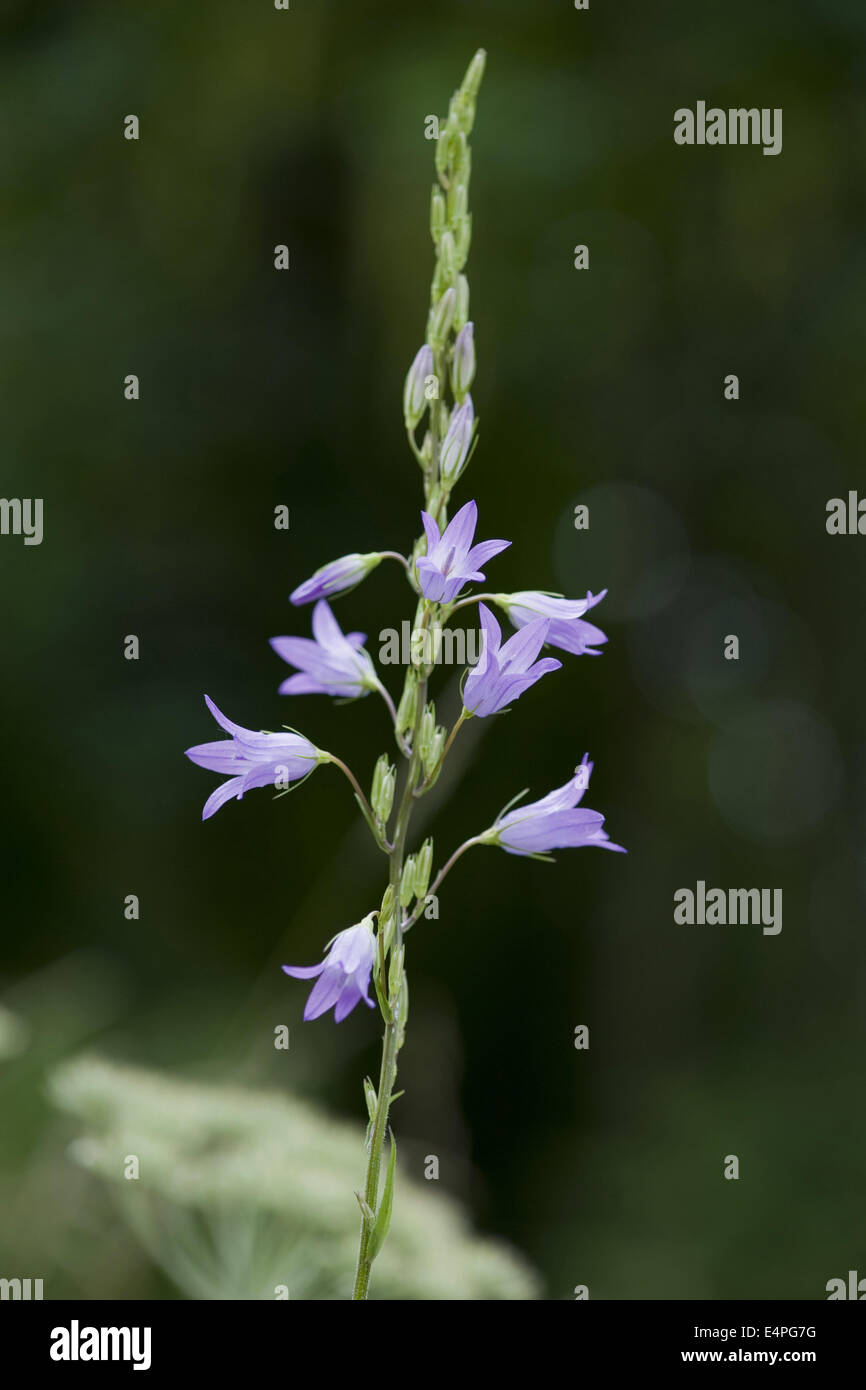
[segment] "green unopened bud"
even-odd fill
[[[435,306],[431,311],[428,338],[435,346],[440,346],[444,343],[450,329],[457,301],[457,295],[454,287],[450,286],[442,294]]]
[[[379,824],[384,826],[390,815],[393,804],[396,779],[396,768],[391,764],[387,754],[382,754],[376,764],[373,776],[371,792],[371,803],[374,814]]]
[[[452,286],[456,280],[457,272],[457,249],[454,236],[450,230],[445,230],[442,234],[439,246],[439,261],[441,266],[443,282],[447,285]]]
[[[486,65],[486,50],[482,49],[477,50],[469,65],[460,87],[459,94],[464,97],[474,100],[478,94]]]
[[[431,197],[430,222],[431,233],[434,243],[438,244],[439,238],[445,226],[446,220],[446,203],[444,195],[441,189],[434,185]]]
[[[363,1084],[366,1103],[370,1120],[374,1121],[377,1102],[377,1095],[376,1090],[370,1078],[365,1076]]]
[[[456,138],[459,132],[458,121],[450,113],[446,121],[440,121],[440,133],[436,144],[435,165],[437,172],[440,176],[445,175],[453,156]]]
[[[468,321],[469,315],[469,282],[464,274],[458,276],[456,288],[456,303],[453,318],[453,328],[458,334]]]
[[[403,691],[397,711],[397,718],[396,723],[398,732],[402,735],[413,726],[415,717],[418,677],[414,669],[410,667],[407,672]]]
[[[393,915],[394,892],[390,882],[384,893],[380,907],[380,923],[385,922]]]
[[[435,732],[436,723],[435,718],[435,705],[431,702],[425,706],[419,729],[419,749],[423,761],[425,754],[425,749]]]
[[[419,902],[423,902],[427,892],[431,875],[433,858],[433,838],[428,838],[423,843],[416,856],[415,873],[415,895]]]
[[[453,229],[457,229],[462,221],[468,214],[468,194],[464,184],[453,185],[448,196],[448,221]]]
[[[472,229],[472,219],[471,214],[467,214],[465,218],[459,223],[456,240],[456,257],[457,267],[461,269],[465,264],[468,256],[471,243]]]
[[[461,130],[456,133],[452,143],[453,154],[452,158],[454,170],[454,178],[468,188],[471,175],[471,150],[465,133]]]
[[[385,953],[389,948],[395,934],[396,922],[395,901],[393,887],[389,884],[383,896],[379,914],[379,931],[383,936],[383,942]]]
[[[393,1004],[398,998],[403,981],[404,948],[402,944],[392,949],[389,965],[389,999]]]
[[[407,908],[411,902],[415,892],[416,860],[414,855],[408,855],[405,861],[400,884],[400,900],[402,908]]]
[[[426,781],[430,786],[434,785],[438,777],[448,731],[442,726],[436,726],[428,738],[422,749],[422,763]]]

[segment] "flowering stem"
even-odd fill
[[[403,923],[400,895],[408,830],[416,791],[423,772],[421,737],[431,667],[414,657],[405,679],[399,717],[387,692],[379,687],[392,715],[397,742],[408,759],[389,847],[389,880],[378,922],[379,954],[377,992],[385,1025],[378,1090],[371,1118],[360,1239],[353,1297],[356,1302],[367,1298],[372,1263],[383,1241],[389,1218],[393,1169],[390,1165],[380,1206],[379,1188],[383,1149],[397,1070],[397,1057],[404,1039],[408,1002],[403,952]],[[479,49],[451,102],[443,162],[437,154],[436,167],[442,189],[449,190],[453,176],[461,178],[462,207],[447,207],[441,192],[435,194],[439,230],[432,229],[437,252],[428,325],[434,375],[444,390],[451,347],[451,322],[460,282],[468,296],[465,278],[460,275],[468,247],[465,203],[470,171],[467,141],[474,118],[475,99],[484,69],[485,53]],[[439,475],[441,448],[446,418],[443,398],[439,395],[429,402],[428,435],[421,450],[417,445],[412,413],[406,416],[408,444],[423,471],[426,510],[442,524],[447,509],[449,489],[441,486]],[[437,605],[421,597],[412,627],[426,631]],[[471,842],[454,854],[436,880],[437,885]],[[401,723],[414,684],[414,705],[410,720]],[[443,759],[466,715],[457,721],[443,753]],[[413,587],[412,561],[401,558]],[[434,311],[444,303],[450,312],[437,318]],[[442,227],[446,219],[450,222],[447,242]],[[455,235],[464,247],[459,260]]]

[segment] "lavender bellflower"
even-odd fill
[[[225,716],[211,699],[205,694],[206,705],[218,723],[231,737],[194,746],[186,750],[186,756],[197,765],[229,777],[207,798],[201,818],[207,820],[231,798],[241,799],[247,790],[271,785],[281,790],[288,783],[305,777],[329,757],[301,735],[289,731],[280,733],[254,732],[236,724]]]
[[[325,599],[316,602],[312,619],[313,639],[286,636],[271,639],[271,647],[287,663],[298,668],[297,674],[287,677],[278,688],[280,694],[299,694],[318,693],[346,698],[357,698],[381,687],[370,656],[363,648],[365,634],[357,632],[344,634]]]
[[[495,821],[493,826],[479,838],[479,843],[498,845],[510,854],[525,856],[545,856],[553,849],[594,846],[625,853],[623,846],[612,843],[603,828],[604,816],[593,810],[577,808],[587,787],[593,766],[585,757],[575,776],[540,800],[505,812]]]
[[[542,615],[550,620],[545,643],[576,655],[601,655],[595,648],[607,642],[607,635],[593,624],[583,621],[583,614],[600,602],[607,593],[606,589],[595,595],[589,592],[584,600],[571,600],[539,591],[522,591],[510,594],[498,594],[493,597],[515,627],[522,628]]]
[[[362,922],[339,933],[332,941],[325,959],[313,967],[282,966],[285,973],[299,979],[318,978],[307,1000],[303,1016],[306,1021],[314,1020],[333,1007],[335,1022],[341,1022],[361,1000],[371,1008],[375,1006],[369,995],[370,980],[375,956],[375,939],[372,927],[373,914],[369,914]]]
[[[553,658],[536,659],[546,639],[549,623],[546,618],[537,618],[502,644],[500,628],[492,612],[481,602],[479,608],[483,636],[481,656],[466,678],[463,695],[463,704],[467,714],[486,717],[503,709],[533,685],[545,674],[560,668],[563,663]]]
[[[472,545],[477,523],[477,504],[472,500],[463,505],[441,534],[436,521],[425,510],[421,513],[427,544],[427,554],[417,560],[416,565],[421,591],[428,600],[445,604],[452,602],[466,583],[485,579],[479,567],[512,544],[506,540],[491,540]]]

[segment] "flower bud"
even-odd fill
[[[403,403],[404,417],[407,429],[414,430],[422,416],[427,405],[425,390],[426,379],[433,374],[434,363],[432,349],[428,344],[424,344],[417,353],[406,377],[404,388]]]
[[[355,587],[381,562],[382,556],[378,551],[364,554],[356,553],[349,554],[318,569],[312,576],[290,593],[290,602],[297,606],[338,595]]]
[[[430,315],[428,337],[433,346],[442,346],[448,334],[456,305],[456,292],[454,286],[450,286],[444,292]]]
[[[422,764],[426,781],[428,787],[432,787],[438,779],[441,768],[441,762],[447,735],[447,730],[442,726],[436,726],[428,738],[427,742],[422,751]]]
[[[459,125],[457,115],[453,108],[449,110],[449,115],[444,125],[440,121],[440,132],[437,142],[435,156],[435,167],[439,175],[445,174],[457,148],[456,142],[459,134]]]
[[[458,275],[456,290],[456,304],[453,317],[453,327],[456,332],[460,331],[468,321],[469,311],[469,285],[465,274]]]
[[[483,76],[486,62],[486,51],[482,48],[475,53],[466,72],[459,90],[460,95],[474,100],[477,96]]]
[[[461,403],[471,387],[476,368],[476,360],[474,342],[474,325],[470,320],[459,332],[454,345],[451,367],[451,379],[454,396]]]
[[[382,754],[376,764],[373,776],[371,794],[371,805],[375,816],[380,825],[385,825],[390,815],[393,804],[396,778],[396,768],[391,764],[387,754]]]
[[[385,952],[387,952],[393,939],[396,925],[396,916],[394,908],[394,892],[389,883],[382,900],[379,915],[379,932],[384,933],[383,944]]]
[[[468,188],[471,174],[471,150],[464,130],[459,130],[452,142],[452,159],[454,171],[454,178]]]
[[[456,258],[457,266],[462,269],[467,260],[471,243],[472,227],[472,218],[470,213],[459,223],[456,240]]]
[[[396,725],[398,733],[402,735],[413,726],[415,717],[418,678],[415,670],[411,666],[407,671],[404,688],[397,711]]]
[[[441,189],[434,185],[431,197],[430,222],[431,233],[434,243],[438,244],[439,238],[445,226],[446,220],[446,203],[444,195]]]
[[[466,401],[453,411],[441,450],[439,470],[441,479],[446,488],[451,489],[458,479],[465,465],[472,439],[474,424],[474,410],[471,397],[467,396]]]
[[[442,279],[447,286],[452,286],[456,280],[457,272],[457,250],[454,237],[450,230],[445,230],[442,234],[439,245],[439,260],[441,267]]]
[[[408,855],[405,861],[400,884],[400,903],[403,908],[408,908],[415,894],[416,860],[414,855]]]
[[[453,229],[457,228],[467,215],[468,209],[468,196],[465,184],[453,185],[448,195],[448,219]]]
[[[422,903],[427,893],[432,869],[433,855],[433,838],[427,838],[416,855],[415,876],[415,897]]]
[[[403,980],[404,948],[401,944],[392,948],[389,965],[389,1001],[393,1007],[398,998]]]

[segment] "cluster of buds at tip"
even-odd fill
[[[377,761],[373,775],[371,793],[371,804],[379,829],[383,830],[389,818],[393,804],[396,779],[396,768],[391,764],[387,754],[382,754]]]

